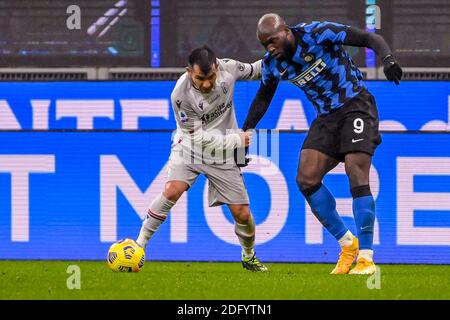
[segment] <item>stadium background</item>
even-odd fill
[[[81,30],[69,30],[66,26],[68,1],[0,1],[3,32],[0,36],[0,184],[0,259],[80,259],[103,260],[110,244],[117,239],[136,236],[150,199],[161,190],[174,124],[169,97],[177,76],[182,73],[187,53],[195,46],[207,43],[222,56],[251,62],[264,54],[253,34],[258,16],[269,11],[278,11],[291,23],[314,20],[329,20],[355,25],[381,34],[387,39],[405,70],[405,81],[398,87],[387,83],[371,51],[355,49],[352,53],[378,103],[384,140],[374,159],[372,185],[377,201],[376,258],[379,263],[450,263],[450,104],[449,71],[450,45],[448,38],[450,4],[445,1],[344,1],[283,1],[282,6],[266,0],[244,5],[241,1],[121,1],[108,0],[76,1],[81,9]],[[282,84],[269,111],[257,128],[279,129],[279,158],[273,157],[271,148],[254,150],[260,158],[247,168],[244,174],[258,228],[259,255],[266,261],[301,262],[335,262],[338,246],[313,218],[295,184],[295,176],[299,149],[314,115],[312,106],[298,89],[286,83]],[[152,240],[148,260],[235,261],[239,251],[228,212],[209,208],[205,204],[205,178],[199,178]],[[349,209],[350,195],[345,175],[339,169],[325,179],[336,198],[347,223],[354,227]],[[241,126],[258,82],[240,82],[236,88],[235,99],[238,121]],[[116,6],[115,16],[126,10],[108,31],[107,26],[113,19],[104,13]],[[110,18],[92,34],[87,33],[102,14]],[[269,132],[270,142],[277,138]]]

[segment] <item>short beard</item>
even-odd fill
[[[283,50],[285,54],[285,58],[291,60],[293,57],[295,53],[295,46],[292,46],[288,39],[287,37],[283,45]]]

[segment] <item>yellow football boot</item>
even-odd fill
[[[373,261],[370,261],[362,257],[357,260],[357,264],[356,265],[349,273],[349,274],[366,275],[370,275],[375,273],[376,271],[376,267]]]
[[[331,272],[330,274],[348,274],[353,263],[358,255],[359,249],[359,243],[358,239],[354,236],[353,237],[353,241],[351,246],[347,247],[343,247],[339,255],[339,259],[335,267]]]

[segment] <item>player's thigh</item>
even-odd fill
[[[165,185],[164,192],[164,196],[168,199],[172,201],[177,201],[182,195],[185,191],[189,189],[189,184],[183,181],[173,180],[171,181],[167,181]]]
[[[195,167],[200,165],[177,163],[169,161],[168,167],[167,178],[164,191],[164,196],[168,199],[172,201],[177,201],[180,196],[194,184],[200,172],[199,168]]]
[[[370,169],[372,161],[372,156],[367,153],[358,152],[350,153],[345,156],[345,167],[346,173],[349,178],[350,184],[352,188],[358,186],[369,185],[369,179]]]
[[[310,158],[309,154],[300,158],[300,162],[308,161],[308,166],[313,161],[320,160],[322,159],[315,159],[319,157],[321,153],[331,158],[343,161],[344,160],[339,158],[339,145],[340,133],[337,121],[338,117],[338,114],[330,114],[330,115],[319,117],[313,121],[302,146],[302,156],[304,150],[314,150],[320,153],[312,153]],[[322,160],[317,166],[321,168],[324,164]],[[317,170],[317,167],[313,167],[312,170]]]
[[[241,205],[247,205],[249,202],[248,195],[240,168],[233,164],[224,164],[222,165],[204,165],[204,169],[203,171],[208,180],[208,190],[209,206],[215,206],[224,204]]]
[[[300,154],[297,176],[297,182],[300,187],[304,188],[313,187],[321,182],[325,174],[331,170],[336,167],[339,162],[340,161],[320,151],[312,149],[303,149]]]

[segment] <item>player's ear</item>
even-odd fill
[[[185,68],[189,76],[192,76],[192,72],[193,72],[192,68],[188,66],[188,67]]]

